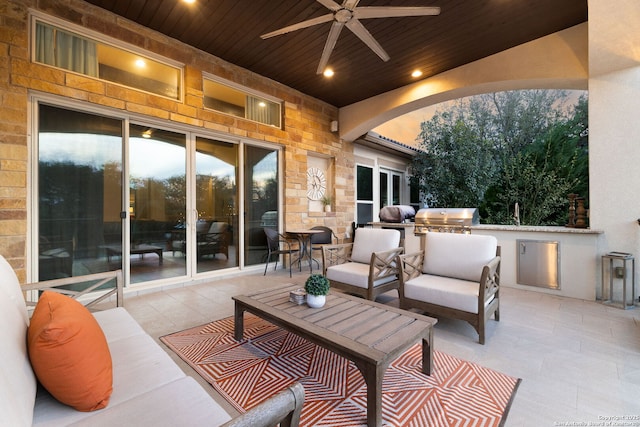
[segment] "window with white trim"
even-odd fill
[[[224,81],[211,76],[203,80],[204,107],[210,109],[227,114],[257,122],[274,127],[281,128],[282,124],[281,116],[282,106],[282,101],[236,85],[231,82]]]
[[[164,63],[144,55],[87,37],[81,35],[61,26],[35,19],[33,61],[140,90],[176,100],[181,100],[181,94],[182,68]]]

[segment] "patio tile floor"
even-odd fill
[[[471,326],[461,321],[440,319],[435,329],[435,349],[523,379],[507,419],[506,427],[524,427],[557,426],[563,423],[598,423],[609,417],[637,416],[630,425],[640,425],[640,313],[640,307],[626,311],[594,302],[565,298],[543,293],[503,287],[501,291],[501,322],[488,321],[487,342],[484,346],[477,343],[477,335]],[[231,296],[263,287],[290,282],[302,284],[308,273],[295,273],[293,279],[288,278],[288,270],[281,269],[275,272],[269,271],[265,277],[260,273],[217,279],[205,283],[125,297],[125,307],[153,338],[233,315]],[[166,351],[190,375],[197,379],[213,397],[233,415],[235,410],[170,350]],[[397,293],[393,291],[379,297],[379,302],[397,305]]]

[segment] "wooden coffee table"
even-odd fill
[[[422,372],[429,375],[432,371],[433,357],[433,326],[438,320],[429,317],[337,292],[329,292],[326,304],[323,308],[309,308],[306,304],[297,305],[289,301],[289,292],[302,286],[290,284],[258,292],[248,295],[234,296],[235,306],[234,338],[239,341],[243,338],[245,310],[354,362],[364,377],[367,387],[367,422],[369,426],[382,426],[382,383],[385,372],[389,364],[417,342],[422,341]]]

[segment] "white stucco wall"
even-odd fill
[[[587,89],[588,67],[587,24],[582,24],[522,45],[406,86],[342,108],[339,110],[340,138],[347,140],[353,140],[379,125],[401,115],[423,107],[458,98],[490,92],[520,89],[542,88],[553,89]]]
[[[618,0],[613,8],[611,3],[601,0],[591,0],[589,4],[589,125],[590,183],[590,226],[604,231],[599,248],[601,254],[614,250],[632,253],[636,258],[640,257],[640,227],[637,221],[640,216],[640,2],[636,0]]]

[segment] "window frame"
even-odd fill
[[[156,96],[182,103],[184,103],[185,85],[184,79],[185,71],[185,64],[154,53],[98,32],[83,27],[61,19],[30,9],[29,14],[30,29],[29,33],[30,61],[45,66],[63,70],[66,72],[77,74],[87,78],[93,79]],[[164,95],[113,81],[40,62],[36,58],[36,30],[38,22],[47,25],[55,27],[61,30],[84,39],[129,53],[158,63],[165,66],[178,70],[178,79],[177,96],[175,97]]]
[[[256,90],[249,88],[237,83],[214,75],[209,73],[204,72],[202,73],[203,85],[203,109],[210,111],[214,111],[218,113],[238,118],[274,128],[282,129],[284,125],[284,112],[283,108],[284,102],[283,100]],[[225,86],[242,94],[265,100],[278,105],[278,125],[275,125],[252,119],[247,117],[246,110],[247,108],[245,103],[245,112],[244,116],[237,115],[205,106],[205,99],[207,95],[204,89],[206,80],[207,80],[213,83]]]

